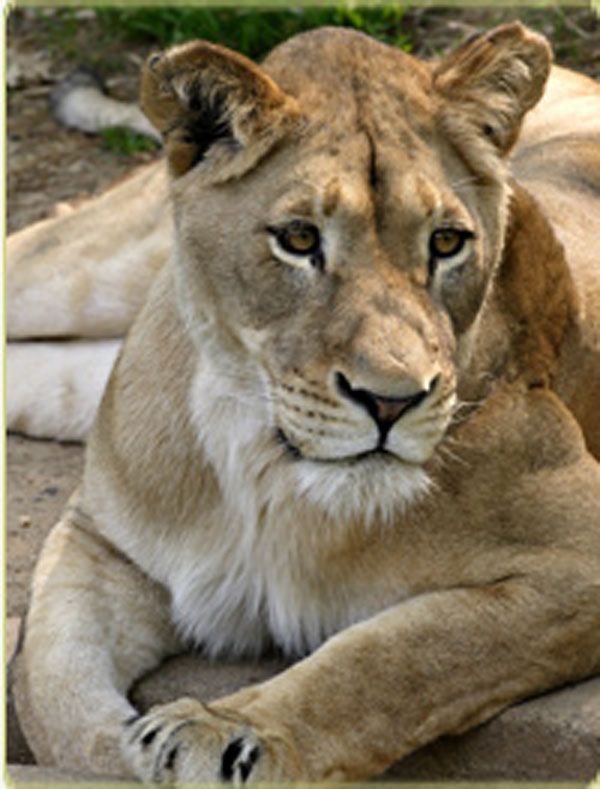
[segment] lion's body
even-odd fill
[[[37,319],[50,306],[44,265],[55,268],[65,315],[55,321],[56,335],[119,336],[127,328],[151,280],[153,285],[119,356],[89,440],[84,484],[49,539],[37,568],[17,686],[21,717],[38,758],[103,771],[182,780],[205,778],[355,778],[369,776],[435,736],[476,724],[515,699],[600,670],[600,263],[594,242],[600,235],[600,88],[590,80],[555,68],[546,96],[528,117],[512,158],[512,180],[503,164],[525,112],[539,99],[549,59],[544,44],[516,27],[469,45],[434,69],[358,35],[328,31],[297,38],[274,52],[261,70],[217,48],[190,46],[149,64],[142,93],[147,113],[166,136],[176,228],[176,253],[166,262],[171,221],[164,207],[167,185],[157,164],[74,214],[39,225],[13,241],[13,337],[52,335]],[[204,707],[183,700],[136,721],[118,752],[119,724],[133,712],[124,695],[130,683],[168,654],[191,644],[211,654],[259,654],[273,644],[292,657],[317,652],[271,682]],[[81,236],[127,212],[126,239],[103,237],[90,246],[80,268],[63,272],[65,250],[82,257]],[[190,94],[208,83],[229,123],[193,134],[199,111]],[[460,228],[457,253],[434,258],[432,240],[439,228]],[[298,254],[287,238],[299,228],[322,239],[310,257]],[[15,426],[31,426],[31,417],[15,405]],[[85,589],[65,608],[72,587]],[[34,318],[26,315],[31,303],[43,305]],[[502,65],[503,81],[489,77]]]
[[[600,388],[600,269],[591,239],[596,238],[600,232],[600,150],[598,146],[598,130],[600,125],[598,84],[571,72],[555,67],[543,99],[526,120],[519,144],[513,156],[512,169],[518,179],[538,200],[558,237],[567,251],[567,260],[581,306],[580,335],[563,349],[560,372],[556,385],[557,390],[577,417],[587,436],[589,450],[600,459],[600,410],[597,406]]]

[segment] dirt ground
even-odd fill
[[[151,159],[154,154],[142,153],[132,156],[124,156],[107,149],[99,138],[60,126],[53,118],[49,110],[50,95],[57,83],[82,63],[89,64],[89,51],[94,53],[94,61],[117,64],[118,70],[105,78],[105,84],[110,94],[116,98],[131,101],[137,97],[140,67],[150,47],[134,44],[124,52],[99,36],[97,22],[87,9],[80,12],[79,29],[75,44],[66,49],[54,41],[34,9],[20,9],[9,15],[7,35],[8,93],[7,107],[8,219],[7,227],[9,233],[50,214],[57,203],[76,200],[102,191],[133,167]],[[102,52],[93,41],[102,41]]]
[[[63,444],[47,441],[36,441],[17,436],[10,436],[8,440],[7,528],[9,549],[9,592],[7,604],[7,617],[20,616],[25,608],[31,571],[45,534],[58,519],[81,474],[83,463],[83,446],[76,444]]]
[[[60,127],[49,114],[48,101],[55,84],[80,63],[95,67],[105,79],[108,91],[117,98],[132,100],[137,96],[139,68],[153,44],[115,41],[102,32],[92,9],[77,11],[75,34],[66,46],[52,31],[52,13],[21,9],[11,13],[8,20],[8,102],[7,106],[8,176],[8,227],[9,233],[50,214],[57,203],[79,199],[100,192],[133,167],[161,154],[157,151],[126,155],[106,149],[101,139]],[[82,465],[82,447],[10,437],[8,441],[7,475],[8,497],[8,615],[15,618],[24,612],[30,573],[44,535],[53,523],[76,484]],[[590,10],[579,8],[524,12],[513,9],[420,9],[409,10],[405,18],[416,55],[434,56],[476,29],[520,17],[551,38],[559,62],[600,77],[600,22]]]

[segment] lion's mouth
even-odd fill
[[[298,447],[293,444],[282,429],[278,428],[275,434],[277,442],[284,447],[287,455],[292,459],[297,461],[302,460],[318,463],[332,465],[353,465],[370,459],[377,458],[399,462],[405,462],[394,453],[386,449],[381,443],[370,450],[364,451],[353,455],[339,456],[331,458],[308,456],[303,453]]]
[[[281,428],[278,428],[275,433],[276,440],[285,449],[288,456],[296,460],[304,459],[302,452],[291,442],[285,433]]]

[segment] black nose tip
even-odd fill
[[[336,376],[336,382],[339,392],[348,399],[362,406],[375,421],[383,438],[395,422],[411,409],[417,407],[435,388],[438,378],[434,379],[428,388],[406,397],[396,398],[378,395],[363,388],[354,388],[343,374],[338,372]]]

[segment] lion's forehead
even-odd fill
[[[386,106],[362,100],[361,95],[338,96],[337,110],[325,121],[320,111],[307,112],[308,124],[299,138],[290,138],[285,157],[284,172],[277,171],[277,178],[270,178],[272,211],[308,217],[320,214],[323,218],[344,216],[359,229],[367,218],[380,224],[386,213],[394,213],[388,224],[398,227],[433,216],[436,211],[449,207],[457,213],[462,211],[464,189],[454,188],[473,180],[470,173],[437,132],[434,113],[419,120],[399,95],[393,92]],[[271,163],[266,162],[263,173],[271,173]]]
[[[297,99],[299,107],[312,124],[321,126],[325,135],[345,137],[349,130],[360,129],[402,148],[415,157],[423,150],[423,138],[430,138],[435,125],[436,105],[429,66],[393,47],[382,44],[353,31],[338,29],[325,29],[296,37],[275,50],[265,63],[265,68],[285,92]]]
[[[293,218],[300,218],[317,223],[329,240],[351,249],[360,238],[363,242],[370,236],[380,244],[391,245],[390,253],[402,254],[402,248],[416,245],[421,228],[443,220],[468,225],[473,221],[464,189],[460,186],[470,180],[459,173],[454,177],[444,169],[435,152],[429,149],[429,155],[414,161],[400,150],[358,132],[346,136],[344,153],[339,153],[337,146],[303,150],[285,179],[281,179],[268,207],[268,221],[274,224]]]
[[[382,105],[393,100],[399,104],[411,103],[411,109],[431,109],[431,95],[429,90],[431,82],[429,66],[394,47],[383,44],[355,31],[339,28],[325,28],[295,37],[274,50],[264,64],[265,69],[286,92],[309,104],[320,105],[323,112],[325,103],[331,101],[332,116],[348,103],[340,101],[354,95],[363,104]]]

